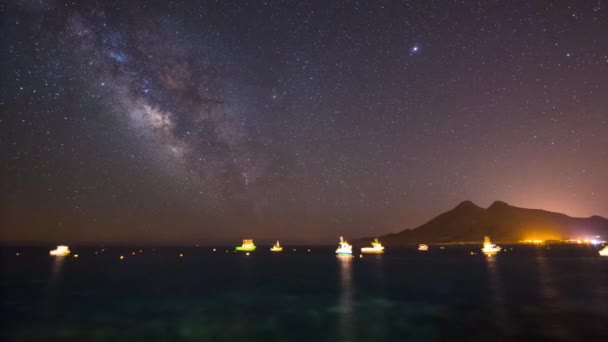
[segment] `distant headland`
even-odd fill
[[[512,206],[504,202],[496,201],[487,208],[480,207],[470,201],[464,201],[453,209],[436,217],[419,227],[378,237],[385,245],[394,246],[424,243],[438,244],[443,243],[466,243],[473,242],[480,243],[484,236],[491,236],[493,241],[508,242],[559,240],[592,238],[597,236],[608,237],[608,219],[598,216],[592,216],[588,218],[578,218],[559,213],[536,209],[521,208]],[[375,237],[357,239],[357,243],[367,243]]]

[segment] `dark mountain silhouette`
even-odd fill
[[[487,235],[497,242],[515,242],[531,238],[544,240],[563,239],[600,235],[604,238],[608,237],[608,219],[598,216],[594,216],[587,218],[574,218],[564,214],[535,209],[528,209],[511,206],[505,202],[497,201],[486,209],[480,207],[469,201],[464,201],[455,208],[436,217],[430,221],[414,229],[407,229],[403,231],[378,237],[384,245],[399,245],[423,243],[444,243],[479,242]],[[373,237],[358,240],[358,242],[367,244]]]

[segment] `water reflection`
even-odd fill
[[[561,295],[555,284],[549,264],[549,262],[545,256],[539,256],[536,258],[538,269],[540,294],[542,299],[543,305],[542,309],[546,314],[544,315],[543,324],[544,331],[546,335],[567,340],[576,340],[574,334],[567,327],[567,322],[563,322],[559,317],[559,313],[564,309],[564,304],[561,299]]]
[[[485,255],[487,268],[489,277],[489,281],[491,296],[491,300],[494,317],[494,320],[503,336],[508,334],[510,329],[509,324],[510,324],[509,319],[501,277],[500,276],[496,257],[492,255]]]
[[[57,294],[59,286],[64,263],[66,262],[67,256],[54,256],[51,268],[51,275],[49,285],[47,291],[47,304],[46,302],[47,313],[51,314],[55,312]]]
[[[590,287],[594,289],[594,293],[596,300],[597,305],[596,307],[599,313],[608,319],[608,276],[602,267],[605,265],[604,260],[598,259],[596,258],[592,264],[593,268],[588,270],[587,274],[590,274]]]
[[[353,257],[349,255],[338,255],[337,258],[340,264],[340,299],[339,303],[340,321],[340,341],[354,341],[353,309],[353,296],[352,273],[352,267]]]
[[[68,257],[62,256],[55,256],[57,257],[53,257],[52,272],[51,277],[51,285],[55,284],[56,283],[58,278],[61,273],[65,259]]]

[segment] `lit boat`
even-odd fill
[[[352,246],[345,241],[341,235],[340,237],[340,242],[338,247],[336,250],[336,254],[341,255],[352,255]]]
[[[71,252],[68,247],[68,246],[63,245],[59,245],[56,249],[50,251],[49,254],[53,256],[66,256],[70,254]]]
[[[420,251],[427,251],[429,250],[429,246],[425,244],[419,244],[418,249]]]
[[[491,242],[489,237],[485,235],[484,240],[483,248],[481,250],[485,255],[491,256],[497,254],[501,249],[502,248],[492,243]]]
[[[379,242],[377,238],[372,242],[371,241],[372,247],[365,247],[361,248],[361,252],[363,253],[374,254],[380,254],[384,253],[384,246]]]
[[[599,251],[599,255],[602,256],[608,256],[608,245],[603,248],[603,249]]]
[[[281,246],[280,245],[278,239],[274,246],[270,249],[270,251],[275,252],[279,252],[283,251],[283,247]]]
[[[236,246],[235,249],[236,251],[240,251],[249,252],[253,251],[257,248],[256,247],[254,244],[252,239],[244,239],[242,245],[240,246]]]

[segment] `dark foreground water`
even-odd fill
[[[301,247],[275,255],[262,248],[248,256],[205,247],[152,249],[104,248],[71,248],[80,257],[54,258],[48,256],[48,249],[2,247],[2,337],[4,341],[402,341],[522,341],[605,341],[608,336],[608,258],[599,257],[594,247],[551,247],[515,246],[490,260],[481,254],[469,255],[479,247],[448,246],[443,250],[432,247],[426,254],[413,249],[391,250],[384,255],[345,259],[333,256],[333,248]]]

